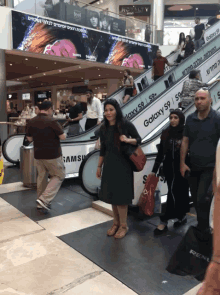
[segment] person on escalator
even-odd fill
[[[126,69],[124,72],[124,76],[122,81],[122,85],[125,87],[125,91],[123,101],[123,103],[126,103],[130,98],[131,96],[132,98],[133,91],[133,87],[134,83],[133,78],[131,75],[131,73],[129,69]]]
[[[185,44],[185,35],[182,31],[179,35],[179,40],[178,44],[176,48],[173,52],[175,53],[177,52],[179,53],[176,61],[178,64],[182,59],[182,50]]]
[[[204,39],[205,29],[205,25],[199,21],[201,20],[199,19],[201,18],[197,17],[195,19],[196,26],[194,27],[195,35],[195,51],[196,51],[205,43]]]
[[[164,75],[165,65],[166,63],[169,67],[173,66],[178,65],[178,64],[174,62],[173,64],[169,63],[167,59],[161,55],[161,51],[162,50],[158,49],[156,55],[156,59],[154,59],[152,69],[152,79],[155,81]]]
[[[126,152],[127,144],[138,146],[141,142],[141,138],[133,124],[124,118],[118,102],[114,99],[108,99],[104,104],[104,121],[100,128],[100,135],[101,147],[96,176],[97,178],[101,179],[101,189],[99,197],[101,200],[112,205],[114,219],[112,227],[107,232],[107,236],[113,236],[118,239],[124,237],[128,231],[127,222],[127,217],[128,205],[131,204],[134,197],[134,179],[132,166],[129,157],[125,154]]]
[[[170,122],[170,126],[164,130],[163,130],[159,147],[159,150],[152,171],[149,175],[156,175],[156,174],[162,162],[163,164],[163,172],[165,176],[167,183],[168,189],[166,210],[164,215],[160,217],[160,223],[154,231],[154,235],[158,235],[168,230],[167,223],[168,225],[168,220],[177,218],[178,220],[174,223],[174,227],[179,227],[187,222],[186,213],[189,212],[189,186],[187,180],[181,176],[180,171],[180,149],[183,136],[185,117],[181,110],[177,109],[171,111],[169,116]]]
[[[70,105],[68,123],[69,121],[69,126],[68,135],[74,135],[79,134],[80,126],[79,121],[83,118],[81,106],[78,102],[78,101],[75,96],[70,96]]]
[[[92,90],[88,90],[86,91],[87,99],[87,112],[86,116],[87,118],[85,126],[85,130],[87,130],[97,125],[101,124],[101,122],[103,118],[103,113],[102,106],[100,100],[96,97],[94,95]]]
[[[201,77],[200,70],[192,70],[189,75],[189,80],[184,81],[182,90],[181,94],[179,108],[180,106],[183,110],[184,109],[194,102],[195,94],[200,88],[205,87],[211,86],[212,84],[220,81],[220,79],[216,79],[211,82],[207,83],[203,83],[201,80]]]

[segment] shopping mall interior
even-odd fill
[[[179,108],[182,88],[191,70],[199,70],[202,83],[210,83],[209,89],[212,99],[212,108],[218,112],[220,108],[219,78],[220,66],[220,6],[217,0],[208,1],[154,0],[81,0],[0,0],[0,24],[2,31],[0,43],[0,137],[1,141],[0,208],[1,251],[0,260],[0,295],[56,295],[60,294],[71,295],[97,294],[113,295],[196,295],[201,286],[207,265],[196,276],[189,273],[175,274],[166,270],[170,260],[190,227],[197,225],[197,216],[191,196],[187,222],[178,228],[174,227],[175,218],[169,220],[167,231],[156,238],[154,231],[159,223],[159,217],[166,209],[168,190],[164,175],[158,175],[158,183],[155,192],[159,197],[159,211],[154,210],[151,216],[144,214],[139,207],[139,201],[156,159],[162,131],[169,126],[170,111]],[[128,209],[128,234],[122,239],[115,239],[106,235],[113,222],[113,210],[111,205],[100,200],[101,179],[97,178],[96,174],[100,153],[98,125],[86,131],[85,124],[87,119],[88,89],[100,100],[102,107],[107,100],[113,98],[119,103],[123,114],[136,128],[141,138],[141,147],[148,161],[140,172],[134,172],[134,198]],[[50,211],[37,209],[37,170],[34,155],[34,142],[27,142],[26,131],[27,124],[36,117],[35,108],[47,100],[53,103],[53,118],[60,123],[67,138],[60,141],[66,176],[56,196],[52,202]],[[180,32],[190,36],[194,42],[195,18],[199,18],[204,27],[203,43],[198,50],[177,64],[176,59],[182,54],[177,48]],[[73,135],[69,133],[68,117],[72,96],[81,105],[83,117],[79,123],[80,131]],[[168,61],[163,74],[158,80],[152,80],[152,66],[159,48]],[[125,89],[123,85],[125,70],[129,70],[133,78],[132,95],[124,104]],[[196,110],[193,103],[183,110],[185,118]],[[214,212],[210,209],[210,224]]]

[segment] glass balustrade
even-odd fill
[[[110,33],[128,37],[134,39],[138,41],[147,42],[152,42],[152,38],[153,26],[148,23],[133,17],[129,17],[115,13],[106,9],[101,9],[98,4],[92,5],[82,2],[84,1],[66,0],[14,0],[14,9],[17,10],[28,13],[55,19],[68,22],[73,24],[95,29]],[[100,5],[104,0],[100,0]]]

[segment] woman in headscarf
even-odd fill
[[[155,230],[154,233],[157,235],[162,233],[168,230],[167,223],[168,225],[168,220],[177,218],[178,220],[174,223],[174,227],[179,227],[187,222],[186,213],[189,212],[189,190],[188,181],[180,175],[180,149],[183,136],[184,125],[185,121],[185,117],[181,110],[177,109],[171,111],[169,116],[170,122],[170,126],[163,131],[161,137],[161,141],[159,147],[158,153],[156,158],[154,166],[150,175],[155,175],[157,172],[162,162],[163,162],[163,171],[165,178],[167,182],[168,189],[166,210],[164,215],[159,217],[161,222]]]

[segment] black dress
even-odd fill
[[[183,218],[190,209],[189,204],[189,188],[188,181],[184,178],[182,176],[180,172],[180,149],[182,140],[182,136],[183,130],[180,130],[178,136],[172,137],[174,136],[168,137],[168,127],[162,133],[160,145],[158,153],[152,172],[157,173],[159,166],[163,161],[163,171],[167,182],[168,190],[166,209],[165,214],[160,217],[161,221],[166,221],[177,218],[180,220]],[[186,162],[188,165],[188,156]]]
[[[100,200],[113,205],[126,205],[131,204],[134,197],[134,188],[133,171],[130,162],[128,158],[124,153],[125,149],[125,144],[120,142],[120,151],[115,144],[115,134],[117,133],[117,129],[115,125],[113,126],[108,126],[105,132],[101,126],[100,131],[100,137],[101,147],[100,156],[104,156],[104,163],[102,175],[101,187],[100,196]],[[137,139],[137,144],[141,144],[141,139],[134,125],[130,122],[126,120],[123,129],[123,134],[129,137]]]

